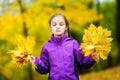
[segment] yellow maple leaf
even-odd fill
[[[103,29],[102,26],[100,26],[96,27],[95,25],[91,24],[89,28],[86,30],[84,32],[83,39],[82,37],[83,43],[81,43],[81,47],[83,51],[83,54],[86,56],[88,56],[91,55],[95,50],[98,54],[100,58],[104,59],[103,60],[107,59],[107,55],[108,57],[110,50],[111,52],[111,44],[112,38],[110,37],[111,35],[111,31],[107,30],[108,29]],[[98,62],[99,62],[99,57],[97,61],[96,59],[95,61]]]

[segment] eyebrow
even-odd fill
[[[56,22],[51,22],[51,24],[56,24]]]
[[[64,22],[58,22],[61,23],[66,23]],[[50,22],[53,23],[57,23],[55,22]]]
[[[59,23],[63,23],[65,22],[61,22]]]

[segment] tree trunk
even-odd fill
[[[119,52],[118,50],[118,60],[117,60],[119,64],[120,62],[120,0],[116,0],[117,2],[116,1],[117,5],[117,9],[116,22],[116,35],[118,47]]]
[[[18,0],[19,6],[20,6],[20,10],[22,18],[23,23],[22,21],[23,27],[23,34],[26,38],[28,35],[28,28],[27,30],[25,19],[23,13],[24,15],[25,9],[22,5],[22,4],[21,0]],[[31,65],[29,65],[28,68],[29,76],[29,80],[33,80],[32,69]]]
[[[25,8],[23,8],[21,0],[18,0],[19,6],[20,6],[20,10],[22,18],[23,24],[23,33],[26,38],[28,34],[28,33],[25,21],[24,15],[23,15],[25,11]]]

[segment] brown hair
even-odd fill
[[[68,36],[70,36],[70,34],[69,23],[67,19],[63,14],[59,13],[55,14],[50,17],[48,24],[49,22],[49,27],[51,24],[51,22],[54,17],[58,16],[62,16],[65,21],[65,23],[68,28],[67,33],[68,31]]]

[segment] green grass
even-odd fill
[[[120,80],[120,66],[116,66],[118,67],[115,67],[104,70],[97,72],[93,72],[81,75],[80,74],[80,78],[79,76],[80,80]]]

